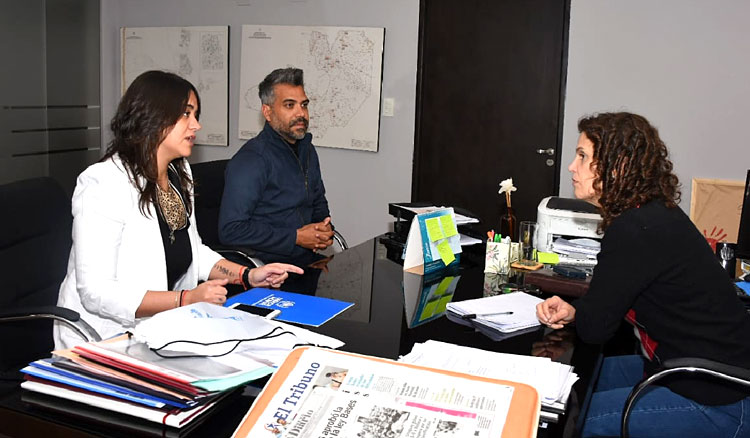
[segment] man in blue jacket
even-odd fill
[[[311,142],[312,135],[307,132],[309,121],[308,100],[303,87],[303,71],[295,68],[275,69],[259,85],[259,94],[266,123],[261,133],[246,143],[228,163],[219,218],[219,237],[223,244],[246,246],[255,249],[257,257],[265,262],[306,260],[315,251],[326,248],[332,244],[333,231],[317,154]]]

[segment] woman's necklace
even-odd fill
[[[168,226],[170,233],[169,238],[171,243],[175,242],[174,231],[184,228],[187,223],[187,216],[185,207],[180,197],[173,186],[170,183],[167,191],[162,190],[159,184],[156,184],[157,188],[157,195],[158,203],[164,219]]]

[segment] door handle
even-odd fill
[[[537,154],[542,155],[554,156],[555,152],[555,149],[553,148],[548,148],[546,149],[537,149],[536,152]]]

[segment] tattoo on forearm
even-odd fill
[[[216,269],[218,273],[222,274],[225,278],[229,279],[231,284],[241,284],[241,279],[239,273],[235,273],[228,268],[217,264],[214,269]]]

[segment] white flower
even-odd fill
[[[513,182],[512,178],[502,180],[499,184],[500,188],[498,192],[499,194],[508,193],[508,194],[513,191],[516,191],[517,189],[514,185],[513,187]]]

